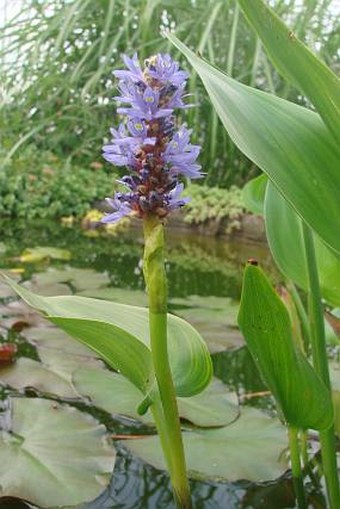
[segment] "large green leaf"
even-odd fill
[[[305,256],[305,251],[302,230],[302,222],[293,209],[269,181],[267,188],[265,199],[265,212],[266,230],[268,242],[275,261],[282,272],[286,277],[293,280],[298,286],[307,291],[309,286],[308,279],[308,273]],[[340,306],[340,257],[326,246],[317,235],[314,235],[316,254],[322,297],[333,306]]]
[[[10,421],[6,415],[5,423],[9,423],[9,427],[0,431],[0,496],[8,496],[19,497],[41,507],[78,505],[95,498],[109,482],[113,468],[115,456],[113,448],[109,447],[105,439],[105,428],[91,417],[73,408],[61,405],[54,401],[41,399],[11,398]]]
[[[296,345],[292,336],[292,328],[288,311],[283,303],[260,268],[249,263],[245,270],[239,317],[239,325],[244,335],[249,349],[265,381],[272,392],[288,423],[299,428],[327,429],[331,424],[333,417],[332,405],[328,390],[315,372],[302,352]]]
[[[279,477],[288,468],[284,456],[284,450],[287,446],[287,439],[284,427],[275,419],[269,417],[264,413],[252,408],[244,408],[239,418],[228,426],[222,428],[207,430],[199,429],[182,433],[185,450],[188,472],[191,477],[203,477],[225,479],[229,481],[247,480],[258,481],[273,479]],[[164,461],[158,436],[143,438],[123,443],[134,453],[157,468],[165,469]]]
[[[333,134],[340,144],[340,85],[337,76],[304,45],[263,0],[238,0],[242,10],[262,41],[275,66],[285,77],[294,82],[312,102]]]
[[[166,34],[172,43],[186,56],[201,78],[216,110],[230,136],[240,150],[264,171],[294,208],[305,220],[331,247],[340,253],[340,236],[336,218],[340,217],[339,182],[339,149],[319,115],[307,109],[259,90],[246,86],[230,78],[200,58],[191,51],[172,34]]]
[[[72,336],[80,340],[95,351],[110,365],[128,378],[144,393],[149,390],[154,381],[152,366],[151,352],[149,346],[149,326],[147,309],[100,300],[76,296],[44,297],[37,295],[18,285],[5,276],[9,284],[28,304],[46,315],[48,319],[60,327]],[[201,392],[211,379],[212,373],[212,364],[206,344],[196,330],[189,324],[183,320],[172,315],[168,315],[169,358],[176,388],[177,396],[190,396]]]

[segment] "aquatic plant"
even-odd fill
[[[145,245],[143,270],[148,293],[151,350],[154,370],[161,402],[161,411],[155,407],[154,415],[173,485],[175,498],[179,507],[191,507],[189,487],[186,472],[184,453],[175,390],[168,358],[167,335],[167,282],[164,264],[164,227],[162,221],[170,212],[185,205],[189,198],[180,197],[184,187],[178,177],[201,178],[200,166],[196,161],[201,147],[190,143],[190,131],[183,125],[176,130],[174,109],[191,107],[184,100],[185,87],[188,76],[168,54],[159,54],[146,60],[142,70],[136,54],[131,58],[123,56],[127,70],[115,70],[114,75],[120,79],[118,87],[121,95],[115,98],[120,103],[129,105],[117,109],[118,113],[127,117],[126,125],[121,123],[117,130],[112,128],[113,141],[103,147],[105,159],[116,166],[126,166],[130,172],[119,181],[127,188],[127,192],[116,192],[113,198],[106,199],[114,211],[103,217],[102,223],[112,223],[131,213],[143,219]],[[144,414],[153,401],[155,391],[153,387],[139,409]]]
[[[201,177],[200,166],[196,161],[200,148],[190,143],[190,131],[183,125],[177,128],[173,113],[176,108],[186,108],[191,106],[185,103],[185,84],[188,76],[170,56],[158,54],[147,60],[143,70],[136,56],[123,58],[128,69],[113,72],[119,79],[119,96],[115,99],[126,105],[118,107],[118,112],[128,119],[116,129],[111,129],[113,140],[104,146],[104,158],[116,166],[126,166],[130,173],[120,179],[120,184],[127,189],[123,192],[117,191],[113,197],[106,200],[113,210],[102,218],[103,223],[114,223],[132,213],[143,219],[144,237],[145,241],[143,269],[148,295],[148,309],[73,296],[69,297],[59,297],[52,302],[29,292],[13,283],[16,290],[27,302],[46,314],[51,321],[95,350],[112,367],[130,380],[143,395],[137,410],[139,415],[143,415],[150,409],[156,424],[170,477],[177,506],[184,509],[191,509],[191,498],[186,470],[183,445],[176,396],[186,397],[198,394],[207,386],[212,376],[212,365],[208,349],[200,335],[184,320],[167,314],[167,281],[164,263],[164,219],[171,211],[184,205],[188,199],[180,197],[184,186],[179,180],[180,176],[195,178]]]
[[[224,74],[192,52],[172,34],[166,34],[172,43],[186,56],[203,81],[218,115],[238,148],[263,170],[266,176],[256,180],[251,201],[257,212],[264,211],[269,242],[273,255],[282,272],[308,293],[308,318],[297,292],[294,293],[305,332],[309,337],[313,363],[313,371],[305,357],[310,352],[302,352],[293,345],[291,320],[260,269],[252,264],[245,270],[243,294],[239,322],[251,351],[265,380],[272,391],[289,429],[292,469],[300,508],[306,507],[301,468],[299,431],[312,427],[319,430],[323,466],[330,507],[335,509],[340,506],[339,480],[337,471],[333,419],[330,403],[331,390],[325,338],[322,297],[332,304],[339,305],[340,295],[340,240],[336,218],[340,215],[338,192],[339,175],[340,89],[338,79],[296,36],[274,13],[263,0],[238,0],[243,11],[265,46],[271,59],[281,74],[293,81],[313,104],[317,113],[287,101],[243,85]],[[281,336],[286,347],[278,355],[278,349],[272,349],[273,339]],[[322,414],[307,401],[316,401],[321,398],[327,407]],[[306,390],[300,390],[307,384]]]

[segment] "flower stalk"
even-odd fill
[[[186,471],[184,451],[175,391],[169,362],[167,346],[167,282],[164,264],[164,227],[156,216],[145,217],[143,223],[145,244],[143,270],[148,292],[151,351],[160,400],[155,398],[151,407],[155,418],[173,487],[174,495],[177,506],[182,509],[191,509],[190,491]]]
[[[133,214],[143,220],[145,246],[143,269],[148,294],[150,341],[156,385],[143,401],[138,410],[142,413],[150,406],[154,416],[172,484],[176,503],[179,509],[191,509],[190,489],[186,471],[185,458],[175,391],[168,355],[167,336],[167,282],[164,263],[164,219],[172,211],[185,205],[189,198],[180,197],[184,187],[179,177],[195,179],[201,177],[200,166],[196,161],[201,147],[190,143],[190,131],[184,125],[177,127],[174,115],[174,109],[185,109],[191,106],[185,103],[185,88],[188,75],[167,55],[158,54],[146,60],[143,70],[136,55],[131,58],[123,56],[127,69],[114,71],[114,75],[119,79],[118,87],[120,95],[115,98],[120,104],[116,111],[126,119],[116,129],[111,129],[112,140],[103,147],[105,159],[116,166],[125,166],[129,172],[118,181],[124,189],[115,193],[114,197],[106,199],[112,210],[101,219],[103,223],[115,222],[127,215]]]

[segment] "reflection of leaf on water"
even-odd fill
[[[115,459],[115,451],[106,441],[105,428],[94,419],[73,408],[48,400],[19,398],[12,398],[10,414],[11,418],[10,428],[0,433],[0,450],[2,460],[0,464],[0,495],[19,497],[42,507],[76,505],[92,499],[98,495],[108,483]]]
[[[40,247],[28,248],[23,251],[19,258],[22,263],[38,263],[47,259],[59,260],[68,261],[71,257],[71,252],[67,250],[54,247],[47,246],[45,247]]]
[[[223,479],[230,481],[244,480],[259,481],[274,479],[283,474],[287,467],[283,452],[287,446],[287,439],[285,429],[278,421],[257,410],[250,408],[243,408],[240,416],[236,421],[225,427],[216,429],[197,429],[183,433],[189,475],[200,478],[205,477]],[[143,459],[157,468],[165,469],[164,462],[158,437],[153,436],[124,442],[124,446]]]
[[[122,414],[147,423],[152,423],[153,419],[149,411],[143,418],[137,412],[137,408],[143,398],[143,394],[128,380],[119,374],[104,370],[86,368],[73,372],[73,382],[79,393],[88,396],[94,405],[112,414]],[[222,426],[228,424],[237,418],[239,411],[236,396],[227,392],[227,388],[220,380],[216,379],[200,394],[192,397],[185,398],[177,397],[180,417],[201,427]]]

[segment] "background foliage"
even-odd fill
[[[306,103],[305,99],[277,74],[267,59],[257,38],[247,25],[234,0],[129,0],[24,0],[19,15],[7,23],[0,37],[0,76],[1,112],[0,123],[3,167],[2,180],[7,182],[10,159],[16,174],[36,172],[35,161],[39,159],[41,150],[51,152],[60,162],[58,171],[64,172],[58,182],[78,177],[79,186],[83,186],[84,176],[79,169],[86,167],[100,158],[101,145],[108,133],[109,126],[117,123],[112,99],[115,87],[112,70],[121,66],[120,54],[137,52],[143,58],[157,51],[170,51],[169,43],[160,36],[160,29],[175,30],[180,39],[238,80],[300,103]],[[198,107],[188,111],[185,119],[193,129],[193,137],[204,146],[200,160],[207,175],[205,182],[208,186],[228,187],[233,184],[241,185],[256,173],[254,165],[247,160],[231,142],[216,115],[197,76],[191,72],[189,89]],[[302,3],[297,0],[271,0],[276,12],[290,25],[297,35],[310,45],[330,65],[335,67],[338,42],[336,19],[331,8],[334,0],[311,0]],[[20,150],[28,144],[31,148],[25,165],[21,164],[24,155]],[[3,208],[10,207],[11,198],[6,198]],[[94,187],[102,183],[96,173]],[[104,184],[102,198],[108,193]],[[7,194],[12,195],[10,181]],[[28,180],[26,175],[18,179]]]

